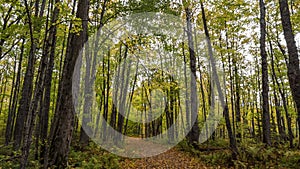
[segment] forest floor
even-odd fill
[[[120,163],[120,167],[124,169],[138,169],[136,168],[143,169],[180,169],[178,168],[187,169],[193,169],[210,168],[206,166],[199,160],[200,159],[195,158],[188,154],[177,150],[175,148],[163,153],[156,156],[139,159],[127,159]]]
[[[228,144],[228,140],[213,140],[201,145],[196,149],[192,147],[185,141],[180,142],[177,146],[156,156],[148,157],[150,153],[155,154],[165,148],[163,144],[159,144],[155,142],[143,140],[139,138],[131,138],[127,140],[126,150],[131,150],[132,155],[137,155],[144,158],[127,158],[118,156],[110,152],[105,150],[98,145],[91,142],[89,146],[81,147],[80,146],[79,142],[73,142],[69,156],[68,169],[92,169],[96,168],[115,169],[175,169],[180,168],[185,169],[220,168],[273,168],[286,169],[293,168],[298,169],[300,162],[300,152],[298,148],[290,149],[287,144],[278,145],[277,147],[266,147],[262,144],[258,144],[250,141],[244,143],[240,143],[238,159],[234,160],[233,161],[231,151],[227,146]],[[0,141],[0,169],[19,168],[19,162],[21,153],[20,151],[12,152],[12,146],[1,146],[2,144]],[[41,167],[38,159],[35,159],[34,153],[31,153],[28,162],[27,168],[33,169]]]
[[[196,149],[193,148],[185,142],[181,142],[175,147],[165,152],[155,156],[137,159],[126,158],[119,161],[120,168],[125,169],[177,169],[179,168],[186,169],[219,168],[278,168],[282,169],[291,168],[299,168],[300,160],[300,151],[297,149],[289,149],[286,145],[282,145],[276,148],[272,147],[266,147],[263,145],[251,144],[251,142],[241,143],[239,155],[238,159],[234,160],[232,158],[231,150],[227,147],[227,141],[214,141],[207,144],[203,144]],[[128,147],[143,147],[143,151],[148,153],[157,152],[165,147],[163,145],[150,141],[146,141],[139,138],[131,138],[127,142]],[[139,151],[134,153],[140,153]],[[138,154],[141,156],[144,154]]]
[[[126,159],[120,163],[120,167],[124,169],[134,169],[138,168],[143,169],[176,169],[180,168],[185,169],[191,169],[193,168],[198,169],[203,168],[207,168],[200,160],[196,158],[191,156],[190,154],[180,151],[176,148],[172,148],[172,149],[158,155],[151,157],[142,158],[136,159]],[[142,151],[144,152],[136,152],[141,156],[145,156],[152,153],[158,152],[166,147],[163,147],[165,146],[149,141],[145,141],[139,138],[130,138],[127,142],[129,149],[133,149],[137,147],[142,147]]]

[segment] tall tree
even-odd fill
[[[99,26],[96,27],[98,28],[97,32],[95,44],[95,48],[93,52],[90,52],[92,56],[89,56],[89,54],[87,50],[86,53],[86,69],[85,82],[84,80],[85,86],[84,92],[85,94],[84,101],[83,120],[82,118],[83,123],[84,123],[88,124],[91,120],[90,118],[86,118],[85,116],[89,116],[92,103],[92,88],[91,88],[94,84],[94,77],[96,70],[96,65],[98,50],[99,41],[101,32],[101,28],[103,27],[103,20],[106,8],[107,0],[104,0],[103,4],[102,5],[102,10],[99,19]],[[84,146],[88,145],[89,141],[89,137],[85,130],[81,127],[80,134],[80,141],[82,145],[83,146]],[[88,38],[88,36],[85,37]]]
[[[260,31],[261,35],[260,40],[260,52],[262,60],[262,90],[263,104],[262,102],[263,108],[262,120],[263,126],[263,142],[267,144],[269,146],[271,145],[271,141],[270,124],[269,104],[269,94],[268,75],[268,65],[267,61],[266,42],[266,23],[265,18],[266,12],[264,0],[260,0],[259,2],[260,10]]]
[[[41,112],[39,114],[40,124],[37,125],[36,129],[37,137],[35,138],[37,142],[36,146],[38,150],[39,144],[39,135],[41,135],[43,144],[45,144],[45,140],[47,136],[48,128],[48,118],[50,102],[50,95],[51,85],[52,73],[54,62],[55,51],[56,41],[56,31],[57,27],[55,23],[58,21],[59,7],[55,7],[52,13],[51,23],[51,27],[49,29],[49,35],[46,31],[43,51],[38,72],[36,86],[35,84],[34,96],[31,102],[29,111],[27,114],[26,121],[24,129],[24,141],[23,145],[22,152],[21,168],[25,168],[29,154],[32,138],[33,129],[34,129],[37,112]],[[46,28],[48,28],[48,18],[48,14],[46,24]],[[44,158],[44,149],[42,153],[43,158]],[[58,4],[59,0],[54,1]],[[45,149],[45,145],[41,148]],[[45,0],[41,3],[44,4]],[[38,153],[35,155],[38,156]],[[41,128],[42,130],[38,130]],[[50,13],[50,11],[47,12]]]
[[[284,33],[285,40],[287,44],[288,52],[289,57],[288,58],[287,69],[288,67],[288,77],[292,94],[293,98],[295,102],[298,114],[298,120],[297,118],[298,126],[300,126],[300,76],[299,59],[298,52],[296,44],[291,21],[290,17],[290,13],[287,0],[279,0],[281,19],[282,25]],[[300,148],[300,144],[299,142],[299,146]]]
[[[30,34],[30,39],[31,43],[29,55],[23,85],[21,96],[21,98],[19,102],[18,114],[17,115],[14,132],[14,149],[16,150],[20,148],[23,136],[23,130],[25,123],[26,116],[29,109],[32,96],[33,82],[35,69],[34,67],[36,59],[36,53],[38,40],[35,36],[36,31],[40,28],[39,27],[36,23],[32,21],[32,13],[30,9],[31,8],[29,5],[26,0],[24,2],[26,10],[26,14],[28,19],[28,23]],[[41,12],[39,16],[39,1],[35,1],[35,12],[34,16],[37,17],[42,17],[43,12],[42,14]]]
[[[202,1],[200,1],[202,15],[202,19],[204,27],[205,35],[207,39],[208,45],[209,56],[212,68],[213,73],[213,77],[215,81],[219,97],[221,103],[224,108],[223,113],[225,118],[226,126],[228,134],[230,141],[230,146],[233,153],[233,158],[236,158],[238,151],[236,143],[236,139],[231,127],[229,113],[227,102],[225,103],[224,96],[221,90],[221,87],[219,79],[217,73],[216,67],[216,63],[215,59],[213,55],[213,51],[209,33],[207,23],[204,7],[204,5]]]
[[[191,111],[191,119],[195,119],[195,120],[194,124],[191,124],[192,126],[191,130],[188,135],[189,142],[192,143],[198,142],[199,138],[200,132],[198,124],[198,104],[197,93],[197,89],[196,78],[197,80],[196,71],[196,58],[195,54],[194,45],[192,25],[192,11],[190,7],[188,6],[191,4],[187,4],[187,7],[185,8],[186,16],[187,31],[188,43],[190,58],[191,81],[191,93],[190,97]],[[185,105],[188,106],[190,105]]]
[[[14,87],[13,94],[11,98],[11,104],[8,115],[7,120],[5,135],[5,144],[8,145],[11,140],[12,136],[13,128],[15,117],[17,105],[19,92],[20,86],[21,73],[22,63],[24,51],[25,38],[22,41],[20,57],[19,58],[18,68],[17,73],[16,79],[14,85],[13,83]]]
[[[274,87],[273,91],[274,95],[275,108],[277,123],[278,131],[281,137],[281,139],[285,140],[286,138],[285,132],[284,132],[281,120],[282,119],[280,110],[279,109],[280,106],[278,98],[275,87]],[[270,48],[271,65],[272,75],[272,79],[274,86],[277,84],[278,84],[278,82],[275,70],[274,57],[272,44],[273,43],[269,42]],[[278,88],[280,87],[279,85]]]
[[[79,33],[74,32],[70,34],[70,41],[67,47],[67,52],[65,57],[62,77],[60,81],[59,90],[59,94],[57,99],[56,110],[53,123],[52,123],[50,136],[49,159],[49,166],[54,165],[60,168],[64,168],[67,167],[67,163],[69,150],[73,132],[75,113],[72,100],[72,78],[75,66],[76,61],[79,56],[81,50],[86,40],[87,31],[88,25],[88,20],[89,0],[79,0],[77,10],[76,17],[81,19],[82,25],[81,23],[82,28]]]

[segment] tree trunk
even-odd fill
[[[91,123],[91,117],[92,97],[93,92],[92,91],[93,83],[93,78],[91,78],[95,75],[91,74],[92,72],[92,63],[94,63],[97,56],[92,56],[90,50],[91,49],[93,49],[93,47],[91,48],[89,46],[94,44],[86,43],[84,52],[86,53],[84,55],[86,63],[85,66],[84,88],[84,95],[83,97],[84,101],[83,110],[82,121],[82,125],[86,125],[83,127],[81,125],[80,133],[80,137],[79,141],[83,147],[87,146],[89,143],[90,139],[88,135],[89,134],[91,134],[91,128],[89,125],[90,121]],[[86,42],[88,38],[88,37],[87,33],[86,33],[84,38]]]
[[[267,61],[266,44],[265,46],[266,40],[266,32],[265,9],[265,5],[263,0],[260,0],[260,30],[261,34],[260,43],[260,48],[262,60],[262,83],[263,109],[262,121],[263,125],[262,124],[263,130],[263,142],[268,146],[272,145],[271,144],[270,122],[269,105],[269,96],[268,75],[268,65]]]
[[[187,105],[190,105],[189,93],[187,89],[188,89],[188,85],[187,82],[188,84],[187,75],[187,59],[185,54],[184,43],[182,43],[182,49],[184,60],[184,68],[185,88],[186,89],[185,92],[185,100],[186,110],[185,114],[186,118],[186,128],[190,128],[191,124],[190,119],[190,107]]]
[[[294,136],[292,130],[291,116],[290,115],[288,111],[288,102],[285,92],[286,94],[283,81],[280,77],[281,84],[280,84],[277,79],[277,84],[280,95],[282,100],[283,106],[285,113],[286,120],[289,138],[290,146],[292,149],[293,145],[293,140]],[[286,130],[284,118],[282,118],[283,127],[284,131]],[[276,64],[277,68],[277,72],[278,71],[280,75],[281,73],[281,71],[278,65],[279,64]]]
[[[299,58],[294,36],[292,28],[292,26],[290,18],[290,14],[287,0],[279,0],[281,18],[284,35],[287,45],[289,55],[287,69],[288,67],[288,77],[293,98],[296,104],[296,106],[298,114],[297,123],[298,121],[298,126],[300,126],[300,75],[299,62]],[[300,148],[300,143],[299,146]]]
[[[49,52],[47,52],[49,50],[50,53],[49,56],[49,60],[47,65],[46,74],[44,80],[44,93],[43,100],[41,104],[42,109],[41,107],[40,124],[39,123],[40,127],[41,147],[40,154],[41,159],[41,163],[46,165],[47,159],[47,147],[48,149],[47,140],[48,127],[49,117],[50,108],[51,96],[51,91],[52,77],[54,64],[55,56],[56,41],[57,37],[56,38],[57,31],[57,27],[53,24],[57,22],[59,13],[59,8],[55,6],[53,13],[53,15],[51,21],[50,33],[47,42],[50,49],[47,50],[46,50],[46,54]],[[56,4],[57,3],[61,0],[56,0]]]
[[[191,94],[190,98],[191,108],[191,119],[195,119],[195,120],[194,124],[191,124],[192,126],[191,130],[188,135],[189,142],[193,144],[194,143],[199,141],[200,129],[199,131],[198,120],[198,108],[197,89],[196,78],[197,80],[196,71],[196,60],[194,48],[194,43],[192,35],[192,23],[191,25],[192,19],[192,11],[191,9],[187,7],[185,10],[186,14],[187,30],[188,42],[190,58],[191,79]],[[185,105],[188,106],[190,105]]]
[[[29,154],[32,138],[33,129],[35,124],[36,114],[38,111],[40,116],[40,122],[36,128],[36,132],[38,137],[36,137],[37,144],[36,146],[38,150],[39,144],[39,136],[42,135],[43,141],[45,141],[47,134],[47,130],[40,134],[40,127],[44,127],[44,125],[48,125],[48,117],[46,117],[46,122],[41,121],[44,120],[42,116],[43,108],[49,109],[45,116],[48,116],[50,103],[50,91],[48,92],[48,96],[45,96],[46,102],[45,106],[43,103],[44,102],[43,98],[44,98],[45,83],[47,83],[49,90],[51,89],[52,69],[53,69],[54,61],[56,38],[56,26],[51,26],[49,36],[47,36],[48,33],[45,34],[45,38],[43,54],[41,59],[38,76],[35,90],[33,99],[31,103],[30,108],[26,120],[25,130],[24,137],[24,143],[22,153],[21,168],[25,168]],[[58,13],[59,12],[58,8],[55,8],[52,16],[51,25],[57,21]],[[46,24],[46,30],[48,27],[48,21]],[[39,13],[42,17],[43,12]],[[47,97],[48,97],[49,100],[47,101]],[[38,153],[35,154],[38,156]],[[50,57],[49,55],[50,52]],[[46,79],[47,76],[47,81]]]
[[[279,134],[282,140],[286,140],[287,138],[284,128],[284,126],[282,123],[282,118],[279,107],[280,107],[280,102],[279,104],[278,96],[275,89],[277,88],[274,88],[274,92],[275,108],[277,120],[277,123]],[[284,106],[284,110],[287,110],[286,106],[285,99],[284,95],[281,89],[280,83],[278,81],[277,76],[275,71],[274,54],[273,47],[271,42],[269,42],[270,46],[271,65],[272,75],[272,79],[275,87],[277,84],[278,90],[281,96],[283,96],[282,99]],[[289,136],[290,146],[294,145],[293,144],[293,136],[291,135]],[[289,121],[289,116],[287,118],[288,123]],[[288,133],[292,134],[291,132]],[[289,127],[288,127],[288,128],[292,129]],[[286,114],[288,115],[288,113]],[[291,131],[290,129],[289,131]]]
[[[24,50],[24,45],[25,41],[24,39],[22,40],[21,51],[18,66],[17,75],[16,80],[14,86],[14,92],[12,98],[11,104],[12,104],[9,110],[9,112],[7,120],[5,138],[5,145],[8,145],[11,140],[13,129],[15,119],[15,115],[17,106],[18,97],[20,86],[21,71],[23,58]]]
[[[241,119],[240,100],[240,82],[239,78],[240,78],[238,74],[238,66],[236,62],[237,62],[237,55],[236,58],[233,59],[234,72],[235,82],[235,106],[236,122],[236,127],[237,131],[236,134],[239,142],[242,137],[241,132],[242,128]]]
[[[64,63],[63,72],[59,88],[60,92],[56,106],[56,110],[53,123],[52,122],[50,137],[49,160],[50,160],[49,164],[50,166],[54,165],[60,168],[64,168],[67,167],[68,156],[70,145],[72,139],[73,129],[75,114],[72,99],[72,78],[76,61],[79,56],[81,50],[86,40],[87,29],[88,23],[88,18],[89,0],[78,0],[78,7],[76,17],[82,19],[82,29],[79,34],[75,33],[70,33],[70,42],[67,47],[67,51]]]
[[[123,64],[128,63],[126,64],[127,68],[123,67],[125,68],[122,73],[125,73],[122,75],[126,75],[122,78],[124,80],[119,83],[122,83],[121,87],[120,96],[120,102],[118,107],[119,107],[118,117],[117,130],[118,132],[123,134],[124,118],[124,116],[119,112],[122,111],[123,111],[123,114],[126,114],[126,98],[129,85],[129,80],[131,64],[131,59],[128,60],[127,57],[128,51],[128,47],[126,46],[124,59],[125,57],[124,62]],[[121,141],[123,139],[121,138],[117,138],[117,141]]]
[[[91,92],[93,84],[94,86],[94,81],[93,77],[95,76],[97,56],[98,56],[98,52],[99,38],[101,33],[101,29],[103,25],[103,17],[105,12],[107,0],[104,0],[103,4],[102,5],[102,10],[100,16],[100,23],[99,28],[97,31],[96,39],[95,44],[89,44],[92,45],[96,45],[92,49],[95,51],[91,52],[90,53],[94,56],[89,57],[88,58],[89,54],[87,51],[86,56],[87,56],[86,61],[85,89],[84,106],[84,111],[83,116],[82,123],[88,124],[91,120],[91,117],[86,118],[85,116],[89,116],[90,112],[91,103],[92,91]],[[88,135],[85,130],[81,127],[80,136],[80,143],[84,146],[88,145],[89,141],[90,140]],[[92,66],[91,65],[91,61],[93,61]],[[89,128],[87,125],[86,128],[87,126],[89,130]],[[92,130],[88,131],[91,132],[91,131]],[[98,119],[99,115],[97,118]]]
[[[21,98],[19,102],[19,105],[18,112],[15,125],[14,136],[14,150],[18,150],[20,148],[23,137],[23,132],[26,116],[26,114],[29,110],[30,103],[32,95],[33,83],[34,71],[35,73],[34,65],[36,60],[35,55],[36,49],[37,47],[36,40],[33,35],[35,30],[37,29],[33,24],[31,18],[31,13],[27,1],[25,0],[26,13],[27,15],[30,33],[31,46],[26,69],[21,96]],[[37,18],[38,14],[38,10],[36,7],[35,15]],[[38,6],[38,0],[35,5]]]
[[[233,134],[230,122],[228,107],[224,100],[224,96],[222,92],[220,83],[219,79],[217,75],[216,64],[216,62],[213,55],[212,45],[210,40],[210,36],[208,30],[205,12],[204,10],[204,6],[202,1],[200,1],[202,14],[202,18],[205,32],[206,38],[207,38],[209,55],[213,73],[213,77],[215,81],[217,88],[219,96],[219,99],[221,103],[221,106],[224,107],[223,113],[225,117],[225,120],[229,138],[230,140],[230,146],[233,153],[232,155],[233,159],[236,159],[237,157],[238,151],[234,134]]]

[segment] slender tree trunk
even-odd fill
[[[125,56],[125,61],[123,61],[127,63],[127,68],[123,70],[125,75],[123,79],[123,82],[120,83],[122,83],[120,99],[119,110],[120,111],[123,111],[123,114],[126,114],[126,101],[127,93],[129,85],[130,71],[131,66],[131,62],[132,62],[130,58],[128,59],[127,60],[128,48],[126,45]],[[124,117],[119,111],[118,115],[118,120],[117,129],[119,133],[123,133],[124,119]],[[118,138],[117,142],[118,141],[120,141],[124,138]]]
[[[7,120],[5,138],[5,145],[8,145],[11,140],[13,131],[13,129],[15,118],[17,104],[19,91],[20,85],[21,71],[23,58],[24,50],[24,45],[25,41],[24,39],[22,40],[21,51],[18,66],[16,81],[14,85],[14,91],[12,99],[12,104],[9,110],[9,112]]]
[[[130,111],[132,103],[134,93],[136,84],[137,82],[138,71],[139,63],[137,62],[136,66],[136,70],[134,79],[133,86],[131,90],[130,96],[130,100],[128,104],[128,109],[125,110],[128,110],[126,114],[126,120],[124,128],[124,135],[128,134],[127,133],[127,128],[129,119]],[[156,135],[156,131],[155,134],[153,135]]]
[[[90,51],[90,45],[94,45],[93,44],[87,43],[85,45],[84,55],[85,59],[85,69],[84,88],[84,95],[83,97],[84,101],[83,110],[82,121],[82,125],[85,125],[85,127],[82,127],[81,125],[80,133],[80,137],[79,141],[83,147],[87,146],[89,143],[90,139],[88,135],[92,133],[91,128],[88,124],[91,122],[91,117],[92,97],[93,92],[92,91],[93,83],[92,67],[92,60],[94,63],[97,56],[92,56],[91,52]],[[88,36],[86,32],[84,39],[85,39],[86,42],[88,40]]]
[[[234,79],[232,73],[233,75],[232,70],[232,62],[233,62],[230,54],[229,53],[228,58],[229,71],[230,85],[230,99],[231,105],[232,121],[232,126],[234,136],[236,132],[235,112],[234,105],[235,105],[234,102]],[[227,49],[230,49],[228,39],[228,32],[226,32],[226,43]],[[225,27],[227,27],[226,23],[225,22]]]
[[[11,109],[13,98],[13,94],[16,88],[15,88],[17,69],[16,71],[17,67],[17,55],[15,55],[14,62],[13,70],[13,74],[11,86],[12,86],[11,89],[10,93],[9,102],[8,110],[10,111]],[[0,114],[1,116],[2,108],[2,104],[0,110]],[[6,122],[8,123],[11,121]],[[5,95],[4,93],[3,97]],[[3,102],[2,103],[3,105]]]
[[[200,1],[202,14],[202,18],[205,32],[206,38],[207,38],[209,55],[213,73],[213,77],[215,81],[217,88],[219,96],[219,99],[221,103],[221,106],[224,107],[223,113],[225,117],[225,120],[229,138],[230,140],[230,146],[233,153],[233,159],[236,159],[237,157],[238,151],[234,134],[233,134],[230,122],[228,107],[224,100],[224,96],[222,92],[220,83],[219,79],[217,75],[216,64],[216,62],[213,55],[212,45],[210,40],[210,36],[208,30],[205,12],[204,10],[204,6],[202,1]]]
[[[282,118],[282,122],[284,131],[286,131],[286,126],[287,125],[288,132],[290,145],[291,149],[293,146],[293,140],[294,136],[292,130],[291,116],[290,115],[288,111],[288,98],[287,98],[284,86],[283,80],[280,78],[281,83],[280,84],[276,78],[276,80],[279,92],[282,100],[283,106],[285,113],[286,121],[286,125],[285,124],[284,118]],[[281,73],[281,71],[278,65],[279,64],[276,64],[277,70],[280,75]]]
[[[255,115],[254,111],[255,107],[254,108],[254,104],[253,102],[251,109],[251,113],[252,117],[251,118],[252,132],[252,136],[255,140],[256,133],[255,132],[255,118],[254,113]],[[255,98],[256,100],[256,97]]]
[[[104,104],[104,108],[103,117],[104,119],[102,125],[102,129],[103,133],[102,135],[104,140],[106,140],[108,134],[107,131],[107,126],[106,124],[108,123],[104,123],[104,121],[108,122],[108,112],[109,98],[110,82],[110,75],[109,77],[110,73],[109,74],[110,70],[110,60],[108,57],[107,62],[107,72],[106,72],[107,74],[105,75],[105,63],[103,60],[103,76],[105,80],[103,84],[104,86],[105,99]],[[105,90],[106,88],[106,92]]]
[[[274,94],[275,108],[277,120],[277,124],[279,133],[281,137],[281,139],[285,141],[287,137],[284,129],[284,125],[282,123],[282,117],[279,109],[280,105],[277,94],[275,88],[274,90]],[[269,42],[270,46],[271,67],[272,73],[272,79],[275,87],[276,85],[280,94],[280,95],[284,96],[283,92],[282,92],[280,84],[278,81],[277,76],[275,70],[274,56],[273,47],[271,42]],[[293,135],[289,136],[290,146],[294,145],[293,144]],[[286,109],[285,97],[282,97],[283,101],[282,99],[284,106],[285,111]],[[289,116],[286,118],[288,118],[287,120],[289,123]],[[288,133],[292,134],[291,132]],[[288,113],[287,114],[288,116]]]
[[[1,85],[2,83],[0,93],[2,96],[0,99],[0,116],[3,108],[4,102],[4,101],[6,94],[8,80],[7,73],[4,73],[3,78],[3,83],[2,81]],[[7,65],[5,69],[7,69],[8,66]]]
[[[55,24],[53,24],[57,22],[59,13],[59,8],[55,6],[51,20],[51,24],[49,36],[47,42],[49,46],[50,50],[49,51],[49,59],[46,71],[45,70],[46,73],[44,81],[43,102],[42,101],[41,106],[40,127],[41,147],[40,153],[41,163],[44,164],[44,169],[47,165],[47,160],[48,156],[47,152],[48,150],[47,139],[48,131],[49,115],[50,109],[51,95],[52,77],[54,65],[55,56],[56,42],[57,37],[56,36],[57,32],[57,28]],[[54,2],[59,3],[60,1],[61,0],[57,0]],[[46,50],[46,53],[48,53],[48,50]]]
[[[190,60],[191,80],[191,94],[190,98],[191,100],[191,119],[195,119],[195,121],[193,125],[192,123],[192,128],[188,135],[189,142],[193,144],[194,143],[199,141],[200,129],[199,131],[198,120],[198,108],[197,89],[196,78],[197,80],[196,71],[196,58],[194,48],[194,43],[192,35],[192,11],[188,6],[185,10],[186,14],[187,29],[188,43],[190,56]]]
[[[299,59],[297,47],[295,41],[294,35],[290,18],[290,14],[287,0],[279,0],[281,18],[284,35],[287,45],[289,55],[287,69],[288,67],[288,77],[292,94],[294,100],[296,105],[296,109],[298,113],[298,119],[297,117],[298,126],[300,126],[300,76]],[[300,144],[297,146],[300,147]]]
[[[33,83],[33,78],[35,70],[34,65],[36,60],[35,55],[36,49],[37,47],[36,40],[34,37],[34,33],[37,28],[33,24],[31,16],[30,6],[28,6],[27,0],[25,0],[26,13],[27,15],[30,34],[31,45],[25,75],[21,96],[21,98],[19,102],[19,105],[18,112],[15,125],[14,136],[14,150],[18,150],[20,147],[22,142],[23,136],[23,132],[25,121],[27,114],[26,114],[29,110],[30,103],[32,95]],[[38,17],[38,1],[36,1],[35,17]]]
[[[239,80],[240,82],[239,78],[240,78],[238,74],[238,66],[236,62],[237,62],[237,55],[236,58],[232,59],[234,60],[233,63],[234,69],[235,85],[235,104],[236,120],[236,127],[238,131],[237,132],[237,138],[240,139],[242,138],[241,131],[242,133],[241,129],[242,131],[241,119],[240,98],[240,87]]]
[[[187,75],[187,59],[185,54],[184,43],[182,43],[182,49],[184,60],[184,68],[185,88],[186,89],[185,92],[185,100],[186,110],[185,114],[186,118],[186,128],[190,128],[190,109],[189,105],[190,105],[189,93],[187,89],[188,89],[188,85],[187,82],[188,84]]]
[[[50,32],[49,36],[45,35],[45,46],[40,64],[37,82],[34,94],[34,97],[31,103],[30,108],[26,120],[24,139],[24,143],[22,153],[21,168],[25,168],[29,154],[32,138],[33,129],[35,124],[36,116],[37,112],[39,112],[40,116],[40,122],[36,128],[36,132],[38,137],[36,137],[37,145],[37,150],[39,146],[39,136],[42,135],[44,142],[47,135],[47,130],[43,133],[39,134],[40,130],[41,125],[48,125],[48,118],[46,116],[47,122],[42,122],[41,120],[45,117],[42,117],[43,109],[48,107],[48,112],[45,114],[49,114],[50,98],[46,105],[43,104],[44,93],[45,87],[45,83],[47,83],[49,89],[51,86],[52,72],[54,61],[54,55],[56,40],[56,26],[52,23],[56,23],[58,16],[59,9],[56,7],[53,13],[51,23]],[[46,29],[48,28],[48,20],[47,18]],[[47,97],[50,97],[50,90],[49,92]],[[41,16],[43,15],[43,12],[40,12]],[[55,1],[58,2],[60,1]],[[50,57],[49,55],[50,52]],[[46,79],[47,76],[47,81]]]
[[[272,145],[271,144],[270,122],[269,105],[269,97],[268,74],[268,68],[266,48],[266,32],[265,9],[265,5],[263,0],[260,0],[260,30],[261,34],[260,43],[260,48],[262,60],[262,83],[263,109],[263,114],[262,118],[263,126],[263,142],[268,146]]]

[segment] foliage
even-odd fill
[[[5,169],[15,169],[19,168],[19,161],[21,157],[21,151],[13,151],[13,149],[11,145],[3,147],[0,148],[0,168]],[[38,160],[36,160],[31,156],[30,160],[28,160],[28,168],[39,168],[40,166],[40,164]]]
[[[189,152],[191,155],[196,156],[203,162],[210,166],[216,167],[227,168],[233,167],[236,168],[266,168],[270,167],[279,168],[299,168],[300,154],[297,149],[289,149],[287,145],[283,144],[276,147],[267,147],[263,144],[253,142],[253,140],[247,140],[240,144],[239,149],[239,155],[237,159],[233,161],[231,151],[228,149],[222,149],[224,146],[225,140],[219,140],[218,148],[221,150],[212,150],[216,148],[215,141],[210,141],[210,143],[202,146],[207,150],[197,150],[197,148],[192,148],[186,141],[182,141],[178,146],[179,150]]]
[[[104,169],[110,168],[111,169],[116,169],[120,168],[119,163],[120,157],[117,156],[107,152],[94,144],[91,143],[91,145],[83,149],[79,149],[78,146],[74,145],[71,149],[69,156],[69,164],[68,168],[84,168],[91,169],[95,168]],[[5,169],[15,168],[19,168],[19,162],[21,155],[20,151],[13,151],[13,154],[12,151],[12,146],[5,146],[0,149],[0,168]],[[41,166],[38,160],[34,160],[34,156],[31,156],[28,162],[28,168],[33,168],[31,169],[40,168]]]
[[[69,168],[84,168],[91,169],[95,168],[104,169],[108,168],[115,169],[121,168],[119,166],[119,162],[120,158],[117,156],[107,152],[99,147],[93,144],[89,146],[84,148],[84,150],[77,150],[73,148],[75,147],[72,148],[69,156]]]

